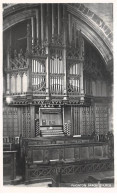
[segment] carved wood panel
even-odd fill
[[[96,104],[95,107],[95,129],[96,133],[101,134],[106,134],[108,132],[109,128],[109,122],[108,109],[108,105],[104,104]]]
[[[73,118],[72,122],[73,134],[74,135],[80,135],[80,107],[77,107],[73,106],[72,109],[72,120]]]
[[[19,129],[18,114],[18,108],[16,107],[4,107],[3,116],[3,135],[6,136],[19,136]]]
[[[93,106],[89,107],[77,107],[73,106],[72,109],[72,121],[73,135],[91,135],[94,131],[94,108]]]
[[[24,54],[22,50],[21,48],[19,52],[18,53],[15,49],[14,52],[10,52],[9,59],[9,64],[8,64],[6,69],[7,77],[7,91],[11,94],[19,94],[26,93],[27,91],[27,74],[28,66],[27,61],[26,54]]]
[[[22,132],[23,136],[23,137],[27,137],[27,138],[31,137],[31,120],[30,107],[23,107],[22,120],[22,124],[23,134]]]
[[[35,122],[35,136],[41,135],[40,134],[40,124],[39,119],[36,119]]]
[[[94,107],[92,106],[90,107],[84,107],[80,108],[81,112],[81,135],[91,135],[94,131],[95,130],[94,125]]]

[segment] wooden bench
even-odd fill
[[[113,157],[110,157],[109,151],[109,147],[108,142],[95,142],[88,139],[75,138],[71,137],[72,138],[61,138],[63,139],[55,138],[41,138],[23,139],[22,142],[22,156],[24,157],[25,163],[25,181],[26,183],[43,180],[43,178],[51,178],[56,179],[57,176],[61,174],[61,176],[64,175],[73,174],[77,172],[78,173],[89,172],[94,171],[109,170],[113,169]]]

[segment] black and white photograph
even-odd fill
[[[16,2],[12,3],[2,3],[2,18],[3,22],[1,30],[3,34],[3,55],[2,72],[3,78],[2,107],[3,128],[2,132],[3,152],[3,187],[20,187],[43,187],[48,189],[65,187],[74,188],[114,188],[115,184],[114,154],[113,97],[113,69],[114,65],[113,60],[113,13],[114,3],[103,3],[91,3],[77,1],[69,3],[49,2],[39,3],[18,3]]]

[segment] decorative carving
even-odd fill
[[[23,51],[21,48],[18,54],[17,50],[14,50],[14,54],[10,56],[10,60],[9,58],[10,64],[10,69],[13,70],[17,70],[15,69],[19,70],[17,69],[27,68],[28,67],[27,63],[26,54],[25,55]]]
[[[67,167],[62,167],[61,170],[62,175],[65,175],[74,174],[74,167],[70,166],[65,166]]]
[[[71,175],[85,173],[92,172],[96,172],[113,170],[114,164],[113,165],[113,160],[109,159],[111,160],[101,160],[92,162],[87,161],[83,162],[79,161],[78,164],[70,163],[67,165],[62,164],[58,166],[51,166],[47,165],[43,166],[37,166],[36,164],[35,168],[26,168],[27,176],[27,180],[33,180],[34,182],[34,179],[41,179],[41,177],[50,177],[52,178],[59,173],[61,173],[61,175]]]
[[[32,55],[35,56],[46,56],[46,49],[45,45],[41,44],[37,42],[37,44],[33,45],[32,46]]]
[[[67,59],[75,59],[76,60],[77,59],[78,60],[80,56],[79,57],[80,49],[79,48],[71,47],[67,47]]]
[[[81,134],[80,130],[81,132],[80,127],[80,108],[78,107],[74,107],[76,106],[72,107],[72,120],[73,120],[72,124],[73,128],[72,126],[73,131],[73,135],[80,135]]]
[[[66,55],[67,59],[75,61],[79,61],[77,60],[83,61],[84,59],[84,41],[82,37],[81,31],[76,30],[76,25],[75,21],[72,25],[72,32],[73,30],[72,35],[72,39],[70,45],[67,46]]]
[[[108,131],[108,106],[106,105],[101,104],[97,104],[96,106],[95,117],[95,127],[96,133],[101,134],[106,134]]]
[[[34,178],[48,176],[53,176],[51,175],[56,174],[56,169],[48,166],[49,167],[44,167],[38,168],[31,170],[29,170],[29,174],[30,178]]]
[[[108,148],[109,158],[114,158],[114,137],[112,133],[110,132],[108,132],[107,135],[108,144]]]
[[[33,85],[33,92],[36,93],[42,94],[45,93],[46,89],[46,83],[44,82],[42,82],[36,85]]]
[[[63,53],[62,49],[58,48],[54,48],[52,46],[50,49],[50,56],[53,61],[55,59],[53,58],[58,59],[60,60],[58,61],[61,61],[63,57]]]
[[[58,34],[54,34],[53,36],[52,34],[51,41],[50,42],[51,46],[63,46],[63,34],[59,34],[58,36]]]
[[[27,138],[31,137],[31,122],[30,111],[30,107],[23,107],[22,119],[22,123],[23,127],[22,126],[23,132],[23,137],[27,137]]]
[[[82,110],[82,125],[83,135],[91,135],[94,131],[94,112],[93,107],[83,107]]]
[[[3,126],[5,130],[5,131],[4,135],[5,134],[8,136],[17,136],[19,135],[18,122],[18,109],[15,107],[6,107],[4,111],[4,115],[3,113],[4,117]]]
[[[103,33],[104,33],[108,40],[112,43],[113,37],[113,35],[111,31],[107,26],[103,20],[93,12],[91,10],[84,6],[84,4],[80,4],[72,3],[73,4],[69,4],[68,6],[72,6],[73,8],[80,12],[86,17],[87,16],[95,25],[96,23],[96,27],[98,24],[98,26]]]

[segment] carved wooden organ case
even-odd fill
[[[73,97],[80,101],[80,98],[83,99],[83,72],[84,50],[84,41],[82,37],[82,33],[76,27],[75,21],[71,15],[67,11],[66,5],[58,4],[40,4],[38,8],[35,11],[35,15],[29,20],[27,20],[27,31],[25,37],[26,47],[22,46],[25,51],[21,48],[17,47],[18,43],[16,45],[16,49],[12,44],[14,40],[13,30],[9,30],[7,53],[7,66],[5,70],[7,74],[6,78],[7,80],[7,95],[15,96],[15,102],[17,95],[33,97],[33,101],[38,99],[49,100],[68,100]]]
[[[107,73],[104,69],[102,70],[103,65],[102,62],[97,60],[97,54],[91,46],[87,44],[79,28],[75,18],[67,9],[66,4],[37,4],[39,5],[32,9],[33,16],[25,21],[11,27],[6,33],[5,41],[7,44],[4,53],[6,55],[4,58],[4,68],[3,72],[4,80],[4,98],[9,96],[11,99],[10,104],[10,108],[8,111],[8,107],[4,108],[4,132],[6,136],[9,128],[6,124],[8,117],[11,122],[10,115],[12,112],[12,130],[15,130],[14,121],[17,126],[16,136],[23,131],[24,137],[34,137],[35,129],[39,130],[39,118],[36,112],[40,107],[58,107],[62,108],[63,118],[61,127],[65,128],[66,125],[70,127],[70,135],[90,135],[95,131],[102,133],[102,129],[106,133],[108,130],[106,124],[109,118],[108,111],[108,100],[104,100],[104,104],[99,100],[96,101],[96,97],[108,97],[109,87],[108,82],[107,84],[102,76]],[[102,113],[101,118],[100,116],[100,110]],[[110,78],[106,75],[107,80]],[[35,117],[37,122],[35,125]],[[101,121],[102,116],[104,120]]]

